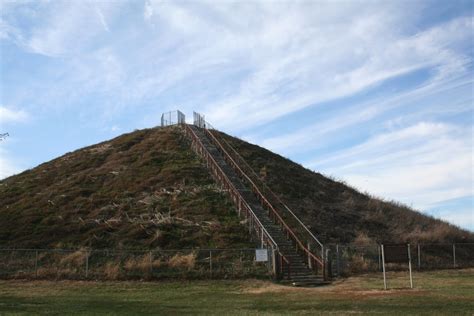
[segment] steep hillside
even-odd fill
[[[78,150],[17,175],[0,181],[0,247],[31,248],[64,248],[81,247],[104,248],[159,248],[163,249],[205,247],[231,248],[252,247],[247,231],[239,222],[233,204],[214,182],[202,161],[192,151],[189,143],[178,126],[136,131],[99,144]],[[360,193],[344,184],[327,178],[262,148],[222,134],[259,173],[263,167],[266,171],[266,182],[324,242],[383,241],[461,242],[474,240],[473,234],[400,205],[381,201]]]
[[[180,248],[203,247],[234,248],[251,246],[246,231],[242,229],[233,206],[212,179],[204,165],[190,149],[189,143],[177,127],[146,129],[123,135],[111,140],[73,152],[0,182],[0,247],[50,247],[65,248],[89,246],[95,248]]]
[[[220,133],[220,137],[224,138],[249,164],[257,174],[261,173],[266,183],[297,215],[324,243],[345,243],[360,242],[364,243],[379,242],[474,242],[474,234],[442,221],[423,214],[396,202],[387,202],[361,193],[344,183],[336,181],[307,169],[300,165],[256,145],[250,144],[239,139]]]

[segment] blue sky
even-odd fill
[[[0,144],[0,179],[17,173],[68,152],[136,129],[157,126],[162,112],[179,108],[190,118],[193,110],[203,113],[215,127],[279,153],[309,168],[345,181],[361,190],[384,198],[397,200],[422,211],[474,231],[473,145],[473,67],[473,1],[188,1],[1,1],[0,5],[0,73],[0,132],[10,132],[10,137]]]

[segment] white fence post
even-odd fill
[[[387,290],[386,276],[385,265],[384,247],[384,246],[382,243],[381,247],[382,261],[383,276],[384,284],[384,289]]]
[[[456,268],[456,251],[455,244],[454,242],[452,247],[453,249],[453,268]]]
[[[408,250],[407,248],[408,252],[409,268],[410,284],[410,288],[414,289],[413,288],[413,284],[412,273],[411,256],[411,248],[409,243],[408,245]]]

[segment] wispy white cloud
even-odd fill
[[[377,194],[424,206],[433,201],[468,194],[468,145],[473,146],[465,120],[460,125],[443,119],[462,113],[472,114],[472,12],[463,12],[443,18],[443,22],[426,20],[425,10],[429,3],[424,1],[408,2],[393,1],[371,2],[288,2],[196,1],[192,2],[160,1],[125,2],[59,1],[0,2],[0,38],[17,46],[20,54],[12,53],[13,67],[3,63],[2,84],[7,87],[3,104],[29,104],[25,111],[36,113],[38,109],[77,114],[85,121],[89,118],[100,123],[99,130],[106,131],[117,124],[123,130],[133,129],[138,124],[155,125],[162,111],[178,108],[188,113],[194,110],[203,111],[215,126],[231,133],[245,133],[257,143],[289,155],[305,153],[298,158],[321,170],[335,174]],[[347,150],[336,152],[326,147],[339,141],[341,134],[364,130],[365,134],[345,145]],[[382,86],[403,77],[416,76],[415,84],[404,80],[405,87],[387,92]],[[317,113],[313,124],[300,125],[297,121],[308,112]],[[22,75],[21,85],[10,84],[9,79]],[[130,117],[129,122],[110,120],[121,115]],[[279,120],[287,117],[290,125],[282,127]],[[28,70],[20,74],[25,61],[30,62]],[[430,155],[439,156],[439,163],[428,160]],[[442,150],[448,147],[453,149],[451,155]],[[451,183],[447,174],[454,175]]]
[[[385,127],[403,126],[410,122],[414,122],[433,115],[453,114],[472,111],[472,98],[464,99],[455,103],[451,101],[434,101],[424,108],[410,111],[402,110],[398,116],[391,116],[384,121],[379,118],[384,114],[395,109],[409,108],[415,104],[419,104],[427,99],[434,99],[444,93],[458,93],[459,88],[474,85],[474,79],[469,75],[462,75],[459,77],[431,80],[426,83],[407,91],[391,95],[385,95],[367,99],[345,106],[343,110],[323,119],[316,117],[314,123],[307,125],[302,125],[281,135],[267,136],[258,133],[246,134],[245,138],[259,143],[268,148],[284,154],[303,152],[322,147],[334,140],[333,135],[346,130],[350,134],[350,130],[372,122],[384,122]]]
[[[20,109],[9,108],[11,107],[0,106],[0,123],[3,124],[12,123],[23,122],[27,121],[30,117],[28,113],[24,110]]]
[[[111,16],[115,10],[119,7],[119,3],[88,1],[52,1],[40,1],[32,5],[26,1],[7,6],[6,14],[2,16],[0,27],[2,36],[10,34],[9,38],[20,46],[30,52],[51,57],[61,57],[80,54],[86,48],[90,48],[101,33],[100,31],[109,31],[109,26],[107,22],[107,16]],[[18,25],[18,18],[25,20],[20,29]]]
[[[435,204],[447,200],[474,195],[472,166],[473,162],[472,149],[474,145],[472,137],[472,131],[470,127],[460,127],[443,123],[421,122],[414,125],[375,136],[363,143],[314,162],[308,162],[307,165],[342,178],[361,189],[386,198],[400,200],[421,209],[426,209]]]
[[[3,179],[7,177],[18,173],[22,171],[23,167],[18,165],[15,161],[15,160],[11,158],[6,149],[0,147],[0,179]]]
[[[408,37],[397,36],[389,31],[381,38],[372,38],[363,43],[358,42],[358,29],[349,23],[346,26],[344,33],[331,33],[331,37],[344,39],[344,43],[332,44],[331,40],[323,37],[317,42],[320,46],[306,46],[303,54],[298,49],[302,47],[296,44],[293,51],[284,50],[274,58],[270,55],[239,88],[237,92],[222,100],[217,101],[208,107],[212,119],[226,125],[230,125],[235,129],[243,129],[270,121],[274,119],[316,104],[326,101],[349,96],[387,80],[417,70],[431,67],[433,74],[431,81],[441,80],[453,75],[459,75],[466,72],[466,65],[469,61],[468,57],[451,49],[448,44],[453,42],[467,40],[471,33],[470,18],[459,18],[444,25],[435,27]],[[358,47],[359,55],[339,55],[337,51],[351,51],[353,47]],[[451,32],[456,32],[456,37],[445,40]],[[245,112],[253,114],[249,116],[240,115]],[[385,24],[378,26],[383,29]],[[219,108],[217,112],[212,109]]]
[[[472,231],[474,231],[474,213],[471,204],[468,208],[462,209],[453,209],[449,211],[438,214],[437,216],[449,222],[459,226],[462,227],[466,228]]]
[[[149,20],[153,15],[153,6],[151,2],[150,1],[146,1],[145,3],[144,10],[144,16],[145,20]]]
[[[154,24],[155,28],[141,30],[127,29],[124,41],[147,36],[148,40],[139,42],[137,47],[121,45],[122,39],[113,38],[108,47],[102,47],[96,39],[116,17],[120,7],[94,2],[70,2],[58,1],[47,5],[48,10],[40,10],[39,19],[30,32],[21,34],[26,46],[34,52],[50,56],[70,56],[72,63],[85,60],[92,70],[97,66],[90,55],[100,51],[106,51],[115,58],[114,65],[124,71],[120,86],[127,86],[126,90],[113,86],[117,100],[125,100],[130,106],[147,99],[166,97],[166,91],[181,86],[200,95],[191,101],[178,101],[187,110],[191,106],[207,113],[209,118],[232,130],[247,129],[328,100],[349,96],[394,77],[428,67],[433,67],[433,78],[462,72],[467,58],[455,48],[457,44],[469,38],[472,23],[469,18],[459,18],[445,24],[414,32],[408,18],[412,11],[420,10],[420,4],[410,4],[410,11],[405,5],[391,2],[379,6],[374,3],[363,8],[354,3],[333,4],[325,2],[299,4],[281,3],[232,3],[145,1],[142,6],[144,23]],[[62,87],[69,96],[83,73],[72,67],[65,67],[71,70],[63,74],[67,77]],[[221,84],[218,90],[202,89],[220,79],[225,82],[234,77],[233,83]],[[101,82],[95,85],[89,84],[90,92],[102,89],[105,83]],[[96,71],[97,81],[107,73]],[[111,109],[116,108],[117,102],[111,102]],[[123,61],[124,49],[129,59]]]
[[[104,28],[105,31],[109,32],[110,30],[104,15],[102,12],[102,10],[100,8],[96,7],[96,11],[101,23]]]

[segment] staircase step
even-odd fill
[[[240,177],[233,168],[227,161],[221,152],[208,137],[204,131],[196,126],[190,125],[191,128],[199,138],[203,145],[219,166],[234,187],[238,190],[242,197],[251,208],[255,215],[268,233],[276,243],[280,251],[285,258],[290,261],[289,271],[292,276],[288,282],[295,282],[299,284],[321,284],[321,279],[314,275],[312,270],[306,265],[305,259],[302,253],[296,251],[296,247],[293,241],[287,239],[287,233],[269,217],[269,211],[263,208],[259,201],[246,182],[242,181]],[[288,272],[288,266],[284,265],[282,270]]]

